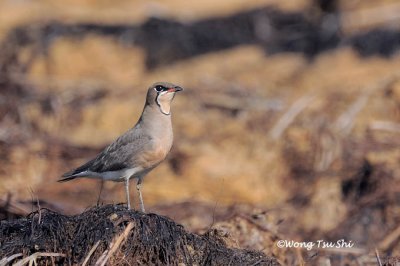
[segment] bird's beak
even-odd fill
[[[183,88],[182,88],[178,86],[173,87],[175,88],[170,88],[166,91],[171,92],[176,92],[183,91]]]

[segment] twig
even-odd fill
[[[130,222],[125,229],[124,232],[117,237],[114,238],[108,250],[105,251],[96,262],[95,266],[104,266],[108,260],[115,252],[120,246],[124,240],[125,240],[132,229],[134,225],[133,222]]]
[[[375,248],[375,255],[379,266],[382,266],[382,263],[380,258],[379,253],[377,248]]]
[[[265,225],[263,224],[261,224],[255,221],[252,218],[245,214],[243,214],[239,213],[234,216],[239,217],[245,220],[253,225],[258,229],[262,231],[271,233],[274,237],[278,237],[279,235],[276,229],[269,225],[269,223]]]
[[[215,218],[216,212],[220,197],[221,197],[222,191],[224,186],[224,182],[225,180],[223,177],[222,180],[219,192],[218,193],[215,204],[213,209],[212,218],[212,222],[210,226],[209,225],[209,230],[213,227],[215,222]]]
[[[319,141],[319,153],[314,163],[314,169],[319,172],[321,172],[327,170],[335,159],[338,157],[341,152],[342,148],[341,142],[333,135],[329,133],[325,132],[321,132],[320,134]]]
[[[301,253],[301,250],[299,249],[295,249],[296,256],[298,261],[298,264],[303,266],[304,264],[305,266],[305,262],[303,257]]]
[[[100,241],[101,240],[97,241],[93,247],[91,249],[85,259],[82,264],[82,266],[85,266],[94,252],[97,248],[100,242]]]
[[[327,252],[334,253],[350,254],[361,255],[366,253],[368,252],[364,249],[358,248],[320,248],[319,250]]]
[[[378,244],[378,248],[382,250],[386,250],[396,241],[400,238],[400,226],[395,229],[395,230],[390,233]]]
[[[334,125],[335,128],[344,135],[346,135],[350,133],[353,127],[354,123],[354,121],[357,115],[367,103],[370,95],[371,94],[371,90],[367,90],[367,91],[359,96],[349,107],[343,114],[341,114],[337,120]]]
[[[374,121],[369,124],[369,128],[372,130],[379,130],[392,132],[396,133],[400,133],[400,124],[389,121]]]
[[[12,265],[15,266],[22,266],[29,262],[34,261],[39,257],[66,257],[66,255],[61,253],[53,253],[41,252],[37,252],[19,261]]]
[[[305,95],[295,102],[294,103],[284,115],[282,116],[271,130],[270,132],[270,136],[275,140],[279,138],[285,130],[294,120],[314,99],[315,97],[311,95]]]
[[[18,257],[20,257],[24,255],[21,253],[16,253],[18,254],[14,254],[9,257],[4,258],[1,260],[0,261],[0,266],[4,266],[8,264],[10,262]]]
[[[36,194],[36,196],[37,206],[39,215],[38,222],[38,224],[41,224],[41,220],[42,216],[40,203],[38,198]]]
[[[393,76],[388,76],[383,78],[379,81],[365,88],[364,91],[349,107],[337,120],[334,125],[334,128],[340,132],[344,135],[346,135],[350,133],[353,127],[355,119],[359,112],[364,108],[368,101],[371,94],[379,90],[382,90],[389,86],[394,82],[398,80],[400,77],[398,74]]]
[[[31,222],[31,238],[34,234],[34,217],[33,215]],[[32,188],[28,189],[30,190],[31,198],[31,204],[32,202],[31,208],[32,212],[34,211],[33,202],[33,192]]]

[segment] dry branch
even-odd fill
[[[94,252],[97,248],[100,243],[100,241],[97,241],[95,245],[93,245],[93,246],[86,257],[82,264],[82,266],[85,266],[88,262],[90,258]]]
[[[374,121],[369,124],[369,129],[374,130],[378,130],[391,132],[396,133],[400,133],[400,124],[398,123],[393,122],[389,121]]]
[[[0,266],[4,266],[8,264],[10,262],[19,257],[23,256],[23,254],[21,253],[16,253],[18,254],[14,254],[8,257],[4,258],[1,260],[0,261]]]
[[[333,127],[343,135],[348,135],[351,131],[353,127],[355,119],[358,114],[364,107],[367,103],[370,95],[371,94],[371,90],[367,90],[367,91],[359,96],[349,107],[342,115],[340,115]]]
[[[271,138],[275,140],[279,138],[285,130],[304,109],[313,101],[315,97],[311,95],[305,95],[298,100],[289,108],[287,112],[282,115],[282,116],[271,130],[269,136],[270,134]]]
[[[134,225],[133,222],[129,222],[123,233],[113,239],[110,246],[108,250],[104,251],[104,252],[97,261],[95,265],[98,266],[104,266],[108,260],[115,252],[120,246],[122,243],[128,236]]]
[[[356,248],[352,247],[354,248],[320,248],[319,250],[326,252],[332,253],[345,254],[362,255],[367,253],[367,250],[366,250],[362,248]]]
[[[382,264],[379,254],[378,249],[375,249],[375,255],[379,266],[382,266]]]
[[[37,252],[21,260],[14,264],[12,265],[17,266],[22,266],[29,262],[30,263],[40,257],[66,257],[66,255],[61,253],[55,253],[41,252]]]
[[[378,248],[381,250],[386,250],[395,242],[399,240],[400,236],[400,226],[398,227],[387,235],[378,245]]]

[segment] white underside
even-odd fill
[[[85,171],[75,175],[75,177],[82,177],[95,178],[102,179],[108,181],[122,181],[128,179],[132,177],[139,177],[139,173],[142,172],[143,168],[141,167],[134,167],[136,168],[122,169],[124,170],[114,171],[110,171],[99,173],[91,171]]]

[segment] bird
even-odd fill
[[[171,105],[176,93],[183,90],[183,88],[168,82],[156,82],[148,88],[145,104],[141,116],[135,125],[130,129],[105,148],[96,156],[91,160],[73,170],[63,174],[59,182],[64,182],[79,178],[89,178],[102,179],[102,185],[104,181],[124,182],[128,210],[131,210],[129,191],[129,184],[131,178],[137,178],[136,188],[139,195],[139,202],[142,213],[146,211],[144,205],[141,189],[142,182],[145,175],[160,164],[171,150],[173,142],[173,133],[171,117]]]

